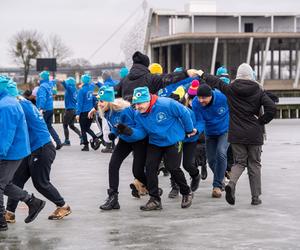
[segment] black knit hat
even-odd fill
[[[133,63],[145,65],[143,66],[148,67],[150,63],[149,57],[146,55],[145,55],[138,51],[136,51],[133,55],[132,57]]]
[[[200,85],[197,90],[197,96],[200,97],[207,97],[212,96],[212,90],[210,86],[206,84],[200,84]]]

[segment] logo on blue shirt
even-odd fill
[[[226,107],[220,107],[217,111],[218,114],[220,115],[224,113],[226,109],[224,108]]]
[[[167,119],[167,115],[163,112],[159,112],[156,117],[157,122],[159,123]]]

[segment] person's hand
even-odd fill
[[[77,116],[75,117],[77,122],[79,122],[79,115],[75,115]]]
[[[116,139],[116,135],[114,133],[110,133],[109,132],[108,137],[110,141],[114,141]]]
[[[88,114],[88,118],[90,119],[94,119],[93,118],[96,112],[96,110],[94,107]]]
[[[188,71],[187,69],[187,73],[189,77],[195,77],[199,74],[197,74],[197,70],[195,69],[189,69]]]
[[[195,73],[200,77],[202,77],[204,73],[204,71],[200,69],[201,70],[199,70]]]
[[[124,124],[121,124],[121,123],[117,125],[118,132],[119,134],[123,134],[129,136],[133,135],[132,134],[132,129]]]
[[[198,130],[194,128],[192,132],[187,134],[187,137],[191,137],[197,134],[198,131],[196,131]]]
[[[43,116],[44,111],[41,109],[39,111],[42,116]]]

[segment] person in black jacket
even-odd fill
[[[175,83],[188,77],[196,76],[195,70],[191,69],[180,72],[175,72],[168,74],[160,74],[162,75],[155,74],[151,74],[148,68],[150,63],[149,56],[145,55],[138,51],[133,54],[132,58],[133,62],[133,65],[129,73],[125,78],[121,79],[120,83],[115,87],[116,97],[121,97],[126,100],[131,102],[131,99],[133,94],[133,90],[138,87],[144,87],[144,86],[148,87],[151,94],[155,94],[161,89],[165,87],[170,84]]]
[[[258,205],[262,203],[259,197],[261,194],[261,155],[264,138],[264,125],[270,122],[274,117],[276,113],[276,107],[274,102],[255,80],[253,71],[250,65],[244,63],[239,66],[236,79],[231,84],[227,85],[221,80],[214,76],[204,73],[200,69],[199,74],[211,87],[217,88],[227,96],[230,113],[230,120],[228,140],[231,143],[234,157],[234,164],[231,170],[230,183],[225,187],[226,195],[226,200],[230,205],[235,205],[235,186],[246,167],[248,171],[252,199],[251,205]]]

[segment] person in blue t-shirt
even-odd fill
[[[81,140],[81,133],[79,129],[74,125],[75,121],[76,113],[77,97],[76,80],[72,77],[68,77],[66,80],[61,82],[61,83],[65,90],[64,100],[65,104],[65,111],[63,119],[63,126],[65,138],[65,140],[63,144],[65,146],[70,146],[71,144],[69,138],[69,132],[68,127],[74,131],[79,137]]]
[[[141,210],[146,211],[162,209],[161,201],[159,193],[157,172],[160,162],[164,157],[164,163],[167,169],[171,174],[175,181],[179,186],[182,199],[181,207],[186,208],[191,206],[193,196],[189,186],[188,186],[183,172],[180,167],[182,151],[182,141],[186,135],[193,136],[198,132],[194,128],[192,120],[189,111],[181,104],[169,98],[161,97],[154,95],[150,95],[148,87],[139,87],[134,89],[132,103],[135,104],[137,111],[135,117],[136,127],[132,128],[133,132],[131,136],[136,139],[141,139],[148,135],[149,139],[149,143],[147,147],[146,169],[147,185],[150,197],[149,201],[145,205],[140,207]]]
[[[223,186],[223,181],[227,165],[228,134],[229,120],[229,110],[227,102],[227,99],[224,94],[217,90],[213,90],[206,84],[201,84],[198,88],[197,93],[197,97],[194,98],[192,102],[192,108],[196,117],[196,123],[205,124],[204,130],[205,134],[206,150],[209,166],[214,174],[212,197],[215,198],[221,198]]]

